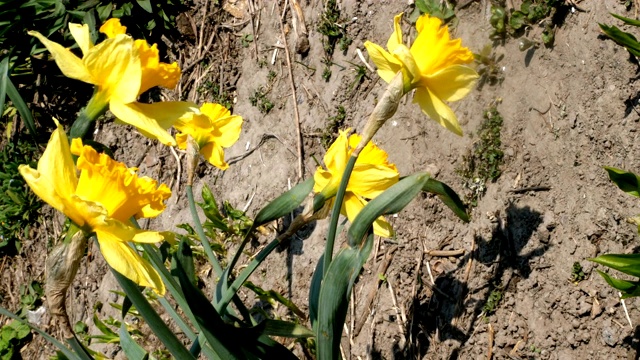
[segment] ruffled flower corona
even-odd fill
[[[176,136],[177,143],[179,148],[183,149],[187,148],[188,137],[191,136],[197,145],[199,152],[213,165],[223,170],[227,169],[229,166],[224,159],[224,152],[223,148],[227,148],[233,145],[239,138],[243,120],[241,116],[235,115],[231,115],[230,111],[222,105],[213,103],[206,103],[197,111],[189,113],[176,121],[174,126],[179,132]]]
[[[403,42],[400,21],[402,17],[402,13],[394,17],[394,31],[387,43],[388,52],[378,45],[368,41],[364,44],[371,58],[378,68],[378,73],[380,77],[389,83],[399,71],[403,73],[404,93],[416,88],[413,103],[418,103],[425,114],[449,130],[461,136],[462,131],[455,114],[445,102],[452,102],[463,99],[472,89],[479,75],[471,68],[464,65],[472,62],[474,58],[473,53],[467,48],[462,46],[460,39],[451,40],[447,26],[442,26],[442,21],[435,17],[431,17],[427,14],[421,16],[416,22],[417,36],[410,49]]]
[[[150,46],[145,40],[135,40],[130,36],[125,34],[126,29],[118,19],[110,19],[101,26],[100,31],[106,35],[107,39],[95,45],[91,41],[89,26],[70,23],[69,29],[83,55],[81,59],[64,46],[49,40],[37,31],[29,31],[29,34],[39,39],[49,51],[65,76],[95,85],[95,92],[87,110],[93,114],[97,114],[108,105],[110,110],[120,121],[134,126],[147,137],[158,140],[167,145],[175,145],[175,139],[165,130],[171,127],[175,120],[190,110],[195,105],[189,102],[161,102],[150,104],[138,103],[137,99],[142,93],[155,86],[170,88],[175,87],[181,75],[181,71],[176,63],[168,64],[160,62],[157,45]]]
[[[147,177],[138,177],[135,168],[128,168],[123,164],[115,161],[104,154],[100,154],[77,138],[72,140],[71,147],[63,128],[56,122],[57,128],[52,135],[36,169],[31,168],[27,165],[21,165],[18,170],[34,193],[47,203],[67,216],[86,233],[95,233],[100,245],[100,250],[108,264],[114,269],[137,284],[150,287],[159,295],[164,295],[165,287],[157,271],[132,248],[130,242],[145,243],[157,243],[169,238],[171,233],[140,230],[134,227],[130,221],[131,217],[155,217],[165,209],[164,201],[170,197],[171,190],[164,184],[158,186],[156,181]],[[71,154],[78,156],[76,168]]]
[[[395,165],[388,162],[388,154],[379,148],[370,141],[362,150],[355,164],[347,185],[344,199],[340,213],[346,216],[351,223],[368,202],[379,195],[399,180],[399,174]],[[347,137],[349,130],[340,132],[338,137],[328,150],[324,157],[325,169],[319,166],[314,175],[314,193],[322,193],[327,200],[336,195],[343,174],[348,161],[355,148],[361,140],[361,136],[356,134]],[[384,237],[391,237],[393,233],[391,225],[381,216],[373,224],[375,234]]]

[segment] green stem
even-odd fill
[[[182,343],[168,327],[149,303],[136,284],[116,271],[112,269],[114,276],[128,297],[152,330],[173,356],[178,359],[195,359],[195,357],[186,349]]]
[[[90,100],[86,107],[82,108],[77,118],[72,125],[70,131],[70,139],[77,138],[83,139],[89,131],[94,122],[97,118],[105,113],[108,107],[108,103],[95,91],[94,94]]]
[[[276,238],[258,253],[254,259],[248,264],[228,288],[224,292],[220,301],[216,305],[216,310],[221,313],[221,309],[225,309],[238,290],[246,281],[267,256],[281,243],[281,239]]]
[[[323,280],[326,275],[330,264],[332,260],[336,231],[342,205],[348,182],[359,153],[359,151],[353,153],[348,162],[345,169],[336,195],[335,202],[332,209],[329,228],[325,247],[323,271]]]
[[[206,254],[209,259],[216,274],[219,278],[223,274],[223,270],[219,263],[217,258],[214,253],[210,245],[209,240],[205,234],[200,220],[198,215],[191,185],[187,185],[186,189],[189,206],[194,223],[195,229],[200,239]]]

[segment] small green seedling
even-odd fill
[[[572,268],[571,276],[570,281],[575,284],[577,284],[582,281],[586,278],[585,274],[581,265],[577,260],[573,265]]]
[[[332,116],[327,119],[327,124],[325,128],[322,132],[321,138],[321,142],[324,148],[328,149],[330,145],[334,142],[337,136],[339,129],[344,125],[346,118],[346,109],[341,105],[336,108],[336,115]]]
[[[274,105],[267,96],[268,91],[266,91],[261,85],[254,93],[249,99],[251,105],[257,107],[259,111],[263,114],[267,114],[273,109]]]
[[[30,329],[27,325],[16,320],[14,320],[0,328],[0,359],[12,359],[16,358],[20,348],[28,342],[31,334]]]
[[[490,315],[494,313],[497,309],[498,305],[502,299],[503,295],[502,290],[497,288],[492,290],[487,300],[482,309],[483,313],[486,315]]]
[[[454,7],[446,1],[434,0],[415,0],[415,8],[409,17],[409,20],[414,24],[418,18],[422,14],[428,14],[434,17],[440,18],[443,22],[447,23],[453,20],[455,17]]]
[[[508,35],[515,37],[521,37],[529,27],[540,25],[545,26],[541,36],[542,43],[547,47],[552,47],[555,39],[555,30],[551,20],[558,9],[566,5],[563,0],[524,0],[518,10],[512,10],[509,14],[506,9],[506,5],[504,1],[494,1],[491,10],[490,23],[494,30],[490,37],[495,40],[503,39]]]
[[[240,38],[240,40],[242,47],[246,48],[250,46],[254,39],[252,34],[243,34]]]
[[[479,91],[487,84],[492,86],[501,84],[504,79],[504,74],[499,63],[504,57],[504,54],[497,55],[493,50],[492,44],[486,44],[479,53],[474,53],[474,60],[476,64],[476,68],[477,72],[480,77],[477,84]]]
[[[500,177],[501,173],[500,167],[502,165],[504,154],[501,148],[501,131],[503,122],[503,118],[497,109],[497,102],[494,102],[489,108],[484,111],[484,120],[480,128],[477,133],[478,138],[474,143],[473,147],[463,158],[463,165],[457,171],[465,180],[465,186],[471,191],[466,196],[468,202],[473,206],[477,206],[477,202],[484,194],[486,190],[486,184],[489,182],[494,182]]]

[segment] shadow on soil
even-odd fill
[[[509,292],[514,291],[519,280],[528,278],[532,270],[531,261],[545,253],[549,248],[549,244],[542,244],[528,253],[521,253],[542,221],[541,213],[530,208],[511,204],[505,209],[506,218],[499,222],[490,238],[486,239],[479,236],[475,238],[475,250],[470,254],[466,254],[458,263],[457,268],[435,279],[436,286],[441,292],[435,291],[429,299],[414,299],[415,318],[412,328],[406,331],[414,336],[410,348],[403,350],[395,348],[396,359],[412,358],[422,358],[427,352],[433,339],[441,342],[452,339],[461,344],[465,344],[484,317],[478,316],[485,310],[492,291]],[[464,272],[470,259],[493,268],[492,276],[486,281],[486,285],[476,289],[469,289],[467,282],[462,282],[454,275],[460,271]],[[449,359],[459,359],[461,345],[444,350]],[[464,300],[471,292],[475,293],[484,291],[485,295],[481,301],[471,300],[465,303]],[[463,319],[472,319],[467,325]],[[471,316],[461,317],[466,313],[471,313]]]

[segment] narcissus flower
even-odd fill
[[[341,211],[351,222],[369,201],[379,195],[392,185],[398,182],[399,174],[395,165],[388,162],[388,154],[379,148],[370,141],[362,150],[356,162],[347,186]],[[336,195],[345,167],[355,148],[361,140],[361,136],[356,134],[347,137],[349,130],[341,131],[337,139],[330,147],[324,157],[325,169],[319,166],[314,175],[314,192],[322,193],[327,200]],[[392,237],[393,231],[390,224],[380,217],[373,224],[374,234],[385,237]]]
[[[171,196],[171,190],[164,184],[158,186],[156,181],[146,177],[138,177],[135,168],[127,168],[124,164],[114,161],[106,155],[97,153],[92,147],[83,144],[79,138],[73,139],[71,147],[63,128],[57,122],[57,128],[53,133],[36,169],[31,168],[27,165],[21,165],[18,170],[34,193],[54,208],[62,212],[87,233],[95,233],[99,242],[101,251],[108,264],[118,272],[140,285],[149,287],[162,296],[165,292],[165,287],[157,271],[131,247],[130,242],[147,243],[161,242],[171,234],[168,233],[141,230],[134,227],[130,221],[131,217],[156,217],[166,208],[163,202]],[[78,156],[76,168],[71,154]]]
[[[49,51],[65,76],[95,85],[95,92],[87,110],[96,116],[108,105],[110,110],[120,121],[135,126],[146,136],[158,140],[167,145],[175,145],[175,141],[167,131],[174,121],[195,106],[188,102],[160,102],[152,104],[143,104],[136,101],[140,94],[155,86],[170,88],[175,87],[180,77],[181,71],[176,63],[168,64],[160,62],[157,45],[150,46],[145,40],[136,40],[125,34],[126,27],[121,26],[118,19],[109,19],[100,29],[108,38],[96,45],[92,43],[88,25],[69,23],[69,29],[83,54],[81,59],[68,49],[59,44],[49,40],[37,31],[30,31],[29,34],[38,38]]]
[[[462,131],[454,113],[444,101],[451,102],[460,100],[471,91],[478,76],[474,70],[464,65],[472,62],[474,58],[472,52],[467,48],[462,46],[460,39],[451,40],[447,26],[442,26],[441,20],[426,14],[417,19],[416,27],[418,34],[410,49],[403,42],[400,21],[402,17],[402,13],[394,17],[394,31],[387,43],[388,52],[378,45],[367,41],[365,46],[372,59],[378,68],[378,73],[380,77],[389,83],[398,72],[402,72],[405,93],[415,88],[414,103],[418,103],[424,113],[454,133],[462,136]]]
[[[188,137],[191,136],[197,145],[200,153],[213,165],[223,170],[227,169],[229,165],[225,162],[223,148],[227,148],[233,145],[238,139],[240,135],[243,120],[241,116],[235,115],[231,115],[230,111],[222,105],[213,103],[204,103],[199,110],[189,113],[177,120],[174,126],[179,132],[176,136],[178,147],[186,150]]]

